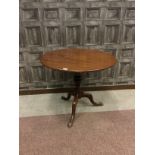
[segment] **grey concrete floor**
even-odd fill
[[[65,101],[61,99],[61,95],[66,95],[66,93],[56,93],[54,94],[49,94],[29,95],[24,95],[19,97],[19,108],[20,114],[19,112],[20,117],[39,116],[48,115],[67,114],[71,113],[71,111],[72,97],[69,101]],[[87,98],[83,98],[79,100],[77,107],[76,112],[93,112],[110,111],[123,110],[134,109],[135,90],[131,89],[127,90],[120,90],[102,91],[98,91],[88,92],[93,94],[94,100],[98,102],[102,101],[104,104],[104,106],[100,106],[96,107],[91,104]]]

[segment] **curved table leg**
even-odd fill
[[[72,113],[69,120],[68,125],[69,128],[73,126],[73,124],[75,116],[76,106],[78,102],[78,94],[74,96],[74,99],[72,103]]]
[[[67,97],[63,96],[60,98],[64,100],[69,100],[70,99],[72,94],[70,93],[69,94],[68,92]]]
[[[100,102],[98,103],[96,103],[93,98],[92,94],[82,92],[81,96],[79,97],[85,97],[89,99],[91,103],[95,106],[102,106],[104,104]]]

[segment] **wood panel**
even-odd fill
[[[73,26],[67,26],[66,29],[66,39],[65,37],[66,41],[66,44],[69,45],[77,45],[78,46],[79,45],[80,47],[80,40],[81,32],[80,31],[81,27],[79,25],[75,25]]]
[[[33,45],[36,46],[34,45],[42,46],[42,44],[41,31],[39,26],[34,26],[36,27],[26,27],[25,31],[27,39],[27,43],[28,45],[33,46]]]
[[[22,12],[22,16],[23,20],[31,20],[32,21],[39,20],[39,13],[37,8],[34,8],[30,9],[23,9]]]
[[[104,43],[108,43],[115,44],[119,43],[120,29],[120,25],[116,24],[118,25],[112,24],[108,25],[105,25],[105,32],[104,39]]]
[[[133,24],[125,24],[124,27],[123,37],[123,41],[129,43],[134,43],[135,39],[135,33],[134,35],[135,29],[135,28]]]
[[[57,8],[45,8],[44,11],[44,20],[52,20],[60,18],[59,17],[59,9]]]
[[[118,62],[115,66],[110,69],[99,72],[84,74],[85,78],[82,85],[87,87],[92,86],[94,87],[108,85],[121,85],[134,84],[134,69],[135,49],[134,45],[135,41],[135,7],[134,0],[20,0],[19,6],[20,16],[19,41],[19,81],[21,90],[49,88],[71,87],[73,86],[72,73],[67,73],[56,71],[52,71],[42,66],[38,58],[47,51],[64,48],[68,48],[72,47],[93,49],[93,48],[110,52],[117,58]]]
[[[121,17],[121,7],[109,7],[108,9],[107,7],[106,15],[106,19],[113,20],[119,20]]]
[[[23,65],[23,67],[20,67],[19,70],[19,74],[20,80],[19,78],[20,83],[24,83],[29,82],[27,80],[27,76],[26,69]]]

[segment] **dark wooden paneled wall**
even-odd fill
[[[72,74],[57,71],[53,71],[43,68],[39,61],[40,55],[47,51],[57,49],[69,47],[88,48],[94,48],[111,52],[117,57],[118,63],[112,68],[104,71],[86,74],[83,83],[84,86],[120,85],[125,84],[134,84],[134,45],[135,31],[134,20],[135,14],[134,1],[130,0],[20,0],[20,41],[19,66],[20,88],[28,90],[34,89],[68,87],[72,87]]]

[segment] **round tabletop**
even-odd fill
[[[62,49],[49,52],[47,52],[43,55],[41,56],[40,60],[41,62],[44,66],[52,69],[78,73],[87,72],[97,71],[101,70],[106,69],[112,66],[116,63],[116,59],[115,58],[111,53],[107,52],[100,51],[95,49],[83,49],[73,48],[69,48],[67,49]]]

